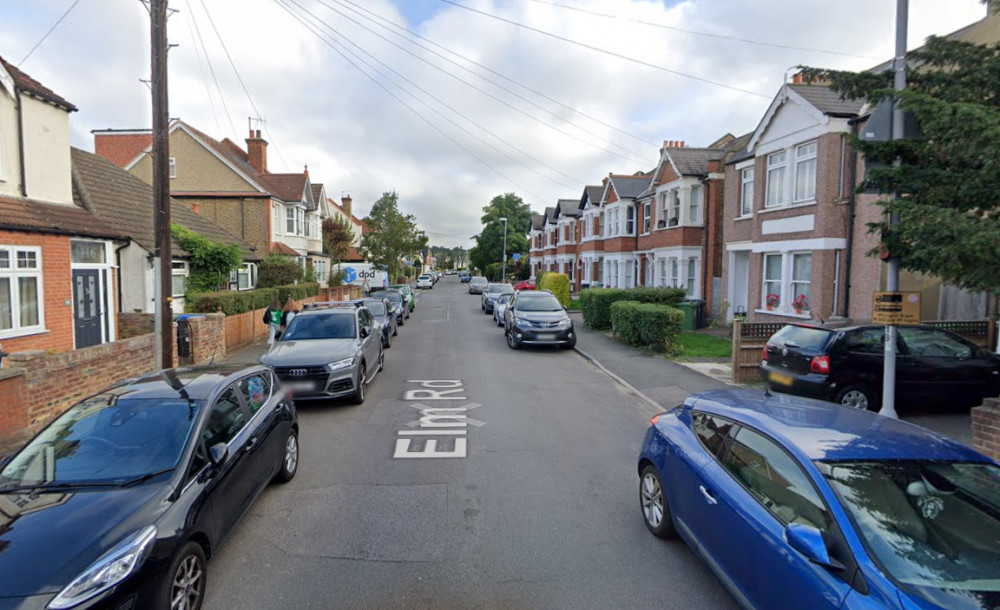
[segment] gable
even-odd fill
[[[666,162],[662,163],[662,167],[656,179],[655,185],[658,186],[679,180],[680,176],[674,166],[672,161],[667,153],[664,153],[663,157]]]
[[[170,180],[170,192],[203,192],[207,191],[224,192],[249,192],[260,191],[256,186],[222,160],[215,153],[204,146],[184,129],[173,129],[170,134],[169,144],[171,157],[176,161],[176,177]],[[147,182],[152,184],[152,155],[147,152],[129,168],[129,172]]]

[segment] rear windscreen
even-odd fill
[[[831,331],[825,329],[788,325],[783,328],[773,335],[768,342],[775,345],[782,345],[793,344],[801,349],[812,350],[823,350],[833,334]]]

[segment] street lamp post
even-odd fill
[[[503,248],[502,267],[502,271],[501,282],[505,281],[506,277],[505,268],[506,270],[506,248],[507,226],[507,218],[502,216],[499,220],[504,223]]]

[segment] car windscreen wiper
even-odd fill
[[[112,487],[117,485],[113,482],[87,482],[81,481],[79,482],[68,481],[64,482],[50,482],[18,486],[10,488],[0,488],[0,494],[25,492],[26,491],[36,491],[66,489],[74,488],[97,487]]]
[[[139,484],[161,475],[171,472],[176,469],[173,466],[162,470],[144,474],[123,482],[117,484],[118,487],[128,487]]]

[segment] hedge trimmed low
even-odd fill
[[[569,276],[566,274],[551,272],[547,272],[542,277],[542,282],[537,288],[551,291],[565,308],[570,305],[570,287]]]
[[[275,296],[283,303],[290,296],[295,300],[299,300],[320,294],[321,287],[319,283],[301,283],[284,286],[257,289],[248,291],[227,291],[193,294],[186,295],[186,311],[194,313],[213,313],[220,310],[227,315],[233,315],[257,309],[268,308]]]
[[[676,308],[666,305],[623,300],[615,302],[610,306],[610,315],[614,331],[629,345],[645,347],[647,346],[659,351],[666,351],[670,349],[676,336],[680,333],[684,314]]]
[[[664,305],[677,305],[685,299],[686,293],[683,288],[666,288],[638,287],[633,289],[608,289],[600,288],[586,289],[580,292],[580,304],[585,323],[588,327],[601,330],[606,330],[612,328],[612,323],[610,309],[613,303],[625,300]]]

